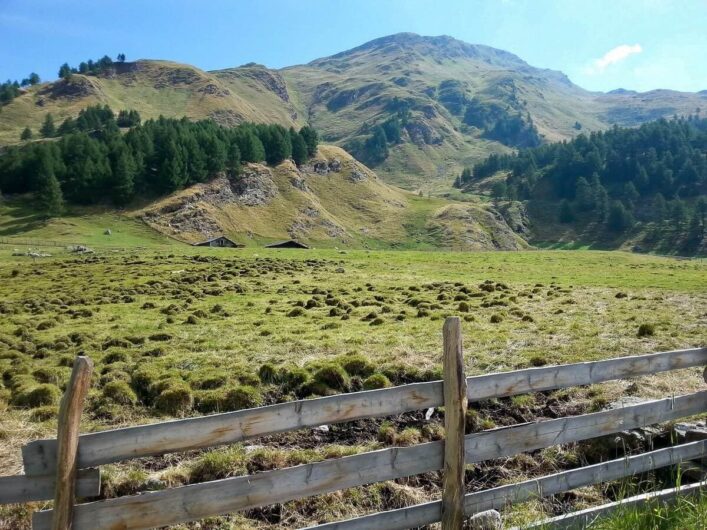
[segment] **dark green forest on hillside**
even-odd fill
[[[233,128],[222,127],[210,120],[193,121],[162,118],[142,122],[137,111],[120,111],[116,116],[108,106],[95,106],[83,110],[76,119],[68,118],[56,128],[51,114],[47,114],[40,133],[46,140],[7,149],[0,158],[0,190],[5,193],[36,193],[44,211],[51,216],[60,213],[64,201],[76,204],[92,204],[110,201],[117,205],[126,205],[136,196],[160,196],[208,179],[221,171],[236,179],[242,162],[266,162],[272,166],[290,158],[298,165],[305,162],[316,153],[318,138],[316,130],[305,126],[299,132],[276,125],[245,123]],[[23,137],[31,137],[31,131],[25,130]]]
[[[493,155],[463,172],[456,181],[456,186],[465,189],[500,172],[506,179],[495,180],[492,193],[497,199],[555,202],[557,214],[556,222],[563,224],[583,224],[596,234],[619,235],[640,227],[651,227],[652,237],[657,237],[659,231],[669,225],[682,239],[683,250],[694,250],[700,246],[705,235],[707,216],[707,119],[691,116],[647,123],[637,128],[613,128],[607,131],[583,134],[572,140],[522,150],[511,155]]]

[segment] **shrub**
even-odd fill
[[[242,447],[236,446],[229,446],[229,447],[208,452],[201,455],[190,465],[189,474],[189,481],[192,483],[217,480],[236,475],[243,475],[247,474],[247,470],[245,466],[245,453]]]
[[[414,427],[406,427],[402,432],[397,435],[396,441],[397,445],[405,446],[409,446],[414,445],[420,443],[422,437],[420,430]]]
[[[110,339],[103,343],[102,349],[105,350],[111,347],[129,348],[131,345],[131,343],[123,339],[114,338]]]
[[[309,380],[309,374],[305,369],[298,367],[292,367],[286,368],[284,367],[279,370],[278,378],[281,382],[285,391],[292,391],[304,384]]]
[[[503,319],[500,315],[496,314],[493,314],[490,318],[490,322],[493,323],[499,323],[503,321]]]
[[[304,314],[304,310],[303,309],[299,307],[295,307],[289,312],[287,314],[288,317],[296,317],[300,316]]]
[[[541,356],[537,355],[532,357],[529,360],[530,365],[534,367],[541,367],[547,365],[548,363],[547,359]]]
[[[32,388],[24,387],[15,398],[16,405],[33,408],[49,405],[56,405],[59,401],[61,397],[61,392],[59,388],[52,384],[41,384]]]
[[[252,386],[243,385],[240,385],[227,389],[225,393],[225,400],[224,402],[225,410],[237,410],[256,407],[263,404],[263,399],[262,395],[258,389]]]
[[[277,373],[275,367],[269,363],[265,363],[260,367],[258,371],[258,375],[261,381],[265,384],[272,384],[276,382],[277,377]]]
[[[384,324],[384,320],[381,318],[379,317],[372,320],[369,325],[372,326],[376,326]]]
[[[644,337],[653,336],[655,333],[655,328],[654,324],[644,323],[639,326],[637,333],[637,337]]]
[[[216,389],[212,390],[197,390],[194,394],[194,408],[199,412],[205,414],[220,412],[224,412],[225,393],[224,389]]]
[[[172,382],[158,395],[155,401],[155,407],[161,411],[170,414],[179,414],[189,411],[193,406],[193,395],[191,389],[185,384],[180,384]]]
[[[210,372],[200,376],[193,381],[191,386],[198,389],[207,390],[219,388],[226,384],[229,378],[225,374],[217,372]]]
[[[459,303],[458,307],[458,311],[463,312],[469,312],[470,308],[469,302],[463,301]]]
[[[318,381],[308,381],[300,386],[297,390],[296,394],[300,398],[305,398],[312,395],[319,396],[327,396],[337,393],[325,384]]]
[[[364,390],[371,390],[390,387],[391,383],[389,379],[384,375],[382,374],[374,374],[369,377],[363,382],[363,386]]]
[[[102,388],[102,393],[105,398],[115,403],[125,405],[134,405],[137,401],[137,397],[135,393],[125,381],[114,380],[116,381],[109,382]]]
[[[353,355],[342,360],[341,365],[348,374],[353,376],[355,375],[363,377],[367,377],[374,373],[374,367],[366,358],[361,355]]]
[[[332,363],[322,367],[314,373],[314,379],[315,381],[335,390],[342,391],[346,391],[348,387],[348,377],[344,369],[337,364]]]
[[[134,390],[141,399],[146,403],[151,403],[154,398],[153,385],[159,378],[160,374],[156,368],[149,366],[143,366],[133,372],[131,379],[131,384]]]
[[[58,414],[58,410],[57,406],[53,405],[47,405],[45,406],[41,406],[33,409],[30,415],[30,420],[36,422],[43,422],[52,419],[56,418]]]
[[[379,441],[386,444],[391,445],[395,444],[397,436],[397,433],[395,427],[392,423],[388,421],[384,421],[379,428],[378,432],[377,437]]]
[[[131,359],[128,353],[124,351],[112,351],[105,356],[101,361],[106,364],[110,364],[118,362],[127,362]]]

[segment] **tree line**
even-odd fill
[[[59,69],[58,74],[59,78],[64,79],[70,78],[72,74],[97,75],[106,71],[114,66],[114,62],[120,63],[124,63],[126,59],[125,54],[121,53],[116,56],[116,62],[107,55],[95,61],[90,59],[86,61],[82,61],[77,67],[72,67],[67,63],[62,64]]]
[[[39,75],[33,72],[28,75],[28,77],[21,80],[21,82],[9,80],[0,84],[0,107],[9,103],[21,94],[21,88],[35,85],[41,82]]]
[[[193,184],[206,181],[218,173],[225,172],[232,178],[237,178],[243,162],[264,162],[274,165],[290,158],[299,166],[316,154],[319,136],[313,128],[306,126],[297,131],[277,125],[245,123],[233,128],[222,127],[211,120],[193,122],[186,119],[170,119],[162,117],[141,123],[136,111],[122,111],[116,116],[108,106],[95,106],[83,110],[76,119],[68,118],[57,128],[53,128],[53,120],[45,119],[41,135],[59,138],[54,141],[33,142],[7,149],[0,158],[0,190],[6,193],[23,193],[34,192],[48,215],[59,215],[65,201],[74,204],[92,204],[110,201],[117,205],[126,205],[137,196],[157,196],[170,193]],[[123,133],[118,125],[121,118],[131,122],[129,130]]]
[[[707,198],[707,120],[698,116],[684,118],[662,119],[633,128],[614,127],[610,130],[578,135],[574,140],[544,145],[507,155],[492,155],[462,172],[454,184],[461,188],[501,172],[506,176],[493,185],[493,196],[513,200],[544,200],[558,203],[558,221],[569,224],[579,219],[598,221],[598,227],[606,227],[615,232],[629,231],[637,223],[671,221],[676,228],[688,230],[694,240],[704,237]]]

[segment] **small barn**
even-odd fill
[[[244,247],[244,245],[235,242],[228,238],[224,236],[220,236],[201,242],[196,243],[192,246],[220,247],[223,248],[237,248]]]
[[[266,245],[265,249],[266,248],[289,248],[306,249],[310,247],[305,244],[295,240],[288,240],[284,241]]]

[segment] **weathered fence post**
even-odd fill
[[[79,355],[74,362],[72,373],[65,393],[62,398],[58,417],[57,452],[57,469],[52,526],[52,530],[70,530],[72,523],[72,516],[75,499],[75,485],[77,470],[77,453],[80,422],[84,401],[89,389],[93,365],[92,361],[87,357]]]
[[[442,530],[461,530],[464,519],[464,487],[465,453],[464,443],[465,427],[465,418],[467,407],[467,388],[464,367],[462,339],[460,321],[459,317],[448,317],[445,321],[443,329],[444,355],[443,360],[443,388],[445,415],[444,476],[442,502]]]

